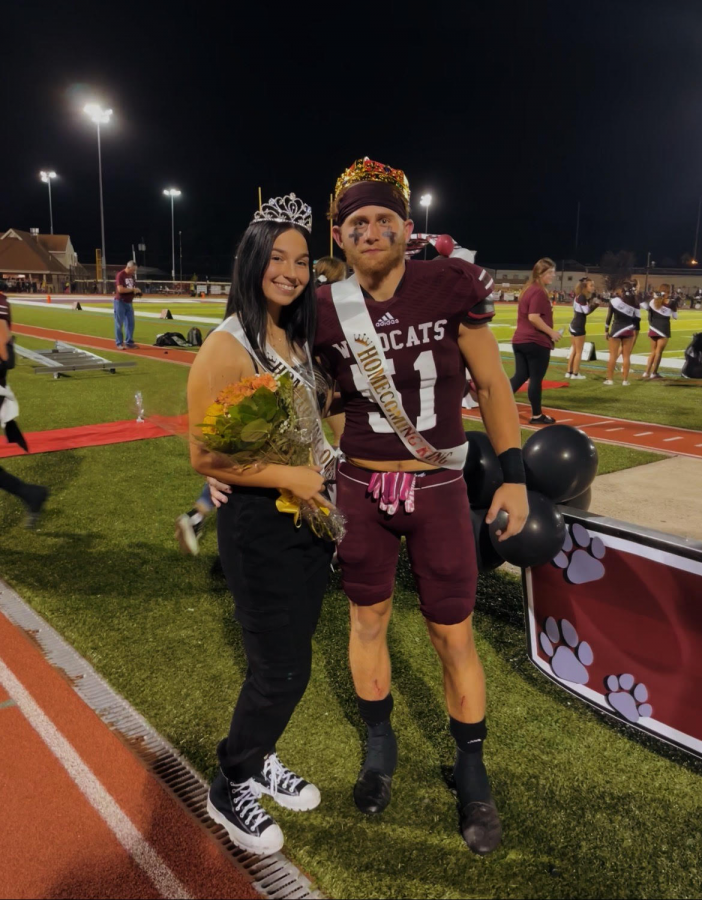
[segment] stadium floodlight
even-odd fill
[[[104,207],[102,177],[101,147],[100,125],[109,123],[113,113],[113,109],[103,110],[99,104],[93,103],[85,104],[84,111],[96,125],[97,129],[98,156],[99,168],[100,207],[101,221],[102,253],[101,263],[102,273],[102,281],[103,293],[106,293],[106,269],[107,265],[106,256],[104,214]]]
[[[50,218],[50,232],[53,236],[54,231],[53,222],[52,200],[51,189],[51,180],[57,178],[57,173],[54,171],[41,171],[40,175],[42,182],[46,183],[48,187]]]
[[[432,196],[430,193],[423,194],[420,199],[420,205],[425,207],[426,211],[425,226],[425,233],[429,234],[428,233],[428,222],[429,208],[432,202]],[[426,258],[427,248],[425,246],[424,255],[425,260]]]
[[[170,197],[171,203],[172,234],[172,281],[175,282],[175,253],[174,230],[174,198],[182,195],[180,189],[170,188],[163,190],[163,194]]]

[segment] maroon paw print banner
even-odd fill
[[[541,672],[573,694],[629,724],[702,758],[702,593],[702,543],[690,541],[561,506],[568,528],[563,548],[549,564],[523,571],[529,658]]]

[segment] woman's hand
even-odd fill
[[[554,343],[554,344],[561,340],[562,336],[563,338],[563,334],[561,331],[553,330],[552,330],[551,334],[551,338]]]
[[[327,498],[323,497],[321,493],[324,485],[324,480],[321,474],[321,467],[296,466],[286,468],[281,479],[281,489],[287,490],[303,501],[313,501],[328,508],[330,504]]]
[[[493,522],[500,510],[507,512],[509,518],[507,528],[497,532],[499,543],[521,532],[528,516],[529,508],[526,486],[522,484],[505,483],[495,492],[492,503],[485,520],[488,525]]]
[[[210,489],[210,496],[213,503],[216,508],[220,508],[220,506],[228,502],[228,496],[231,492],[231,486],[225,483],[219,481],[213,477],[209,476],[206,479]]]

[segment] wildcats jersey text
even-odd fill
[[[461,408],[466,383],[465,364],[457,343],[460,323],[475,324],[489,321],[495,313],[491,300],[492,280],[483,268],[459,259],[439,259],[429,262],[408,260],[404,277],[392,299],[379,303],[365,293],[366,304],[405,410],[417,429],[437,449],[453,448],[465,442]],[[367,382],[346,341],[331,296],[331,287],[323,286],[318,292],[318,325],[314,352],[335,379],[343,400],[346,423],[340,447],[347,457],[387,461],[413,458],[373,400]]]

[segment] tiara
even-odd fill
[[[311,233],[312,225],[312,211],[311,207],[298,198],[294,192],[282,197],[270,198],[268,202],[262,205],[260,210],[256,211],[250,224],[265,221],[284,223],[289,223],[301,226]]]
[[[408,203],[410,198],[410,190],[408,181],[403,171],[369,159],[365,157],[356,161],[337,178],[335,190],[335,198],[338,198],[341,191],[357,183],[372,181],[390,184],[399,190]]]

